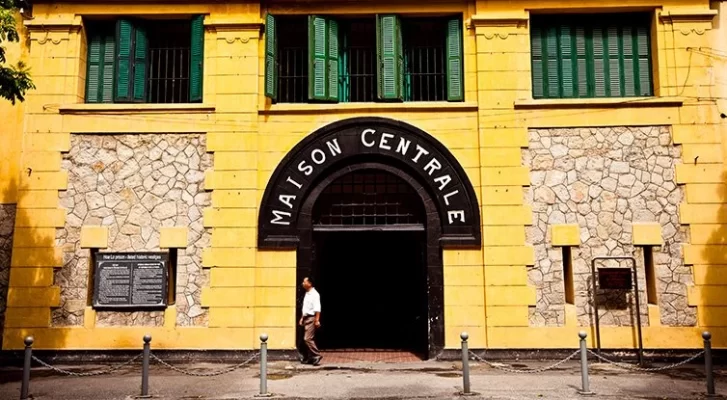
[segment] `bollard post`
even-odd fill
[[[716,395],[713,371],[712,355],[711,346],[711,332],[705,331],[702,335],[704,342],[704,351],[705,369],[707,389],[707,396],[712,397]]]
[[[32,357],[32,346],[34,342],[34,338],[31,336],[27,336],[24,340],[25,347],[24,352],[24,359],[22,380],[20,400],[25,400],[29,399],[29,387],[30,373]]]
[[[141,393],[141,397],[149,397],[149,379],[150,357],[150,344],[152,337],[148,334],[143,337],[143,351],[142,370]]]
[[[268,335],[264,333],[260,335],[261,344],[260,347],[260,392],[259,396],[268,396],[267,387],[267,345]]]
[[[460,336],[462,340],[461,344],[462,358],[463,389],[463,394],[470,394],[470,379],[469,362],[468,337],[469,337],[467,332],[462,332]]]
[[[581,390],[578,392],[580,395],[587,396],[593,395],[594,393],[590,391],[589,384],[589,377],[587,351],[587,346],[586,342],[587,334],[585,331],[580,331],[578,335],[580,339],[580,366],[581,370],[582,386]]]

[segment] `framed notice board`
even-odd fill
[[[94,265],[94,276],[93,307],[107,309],[155,309],[167,307],[169,252],[109,253],[96,253],[96,254]]]

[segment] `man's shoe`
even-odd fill
[[[312,365],[314,366],[318,366],[320,363],[322,359],[322,356],[318,356],[312,359]]]

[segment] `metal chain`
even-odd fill
[[[698,353],[689,358],[674,364],[669,365],[661,367],[651,368],[643,368],[635,366],[631,364],[623,363],[614,361],[607,358],[589,349],[588,348],[588,353],[594,356],[598,359],[615,366],[623,369],[628,370],[644,372],[657,372],[679,367],[686,364],[691,362],[700,357],[706,352],[703,351]]]
[[[555,368],[561,365],[570,360],[580,353],[580,350],[577,350],[566,358],[552,365],[536,369],[514,369],[508,368],[486,360],[470,351],[470,355],[479,361],[483,362],[493,368],[512,373],[528,374],[532,374],[541,373]]]
[[[123,363],[105,370],[89,372],[82,373],[65,370],[51,365],[32,355],[32,359],[43,366],[52,370],[58,373],[71,376],[82,377],[98,376],[99,375],[109,374],[131,364],[140,358],[144,354],[140,354]]]
[[[217,376],[232,372],[249,363],[259,357],[260,353],[257,353],[247,360],[239,364],[220,370],[207,373],[203,373],[193,372],[176,367],[162,360],[154,354],[152,353],[150,357],[162,365],[172,370],[186,375],[200,377],[208,377]]]

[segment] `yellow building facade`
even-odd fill
[[[7,286],[2,349],[22,349],[24,336],[32,334],[39,349],[97,350],[139,348],[143,334],[152,334],[155,349],[256,349],[261,333],[268,333],[272,349],[295,349],[301,277],[314,276],[323,300],[323,341],[331,347],[407,346],[385,342],[347,342],[336,339],[356,332],[355,318],[376,318],[384,308],[386,325],[402,329],[430,358],[459,346],[461,331],[470,333],[470,347],[494,349],[555,349],[576,347],[578,331],[586,330],[595,347],[593,258],[608,256],[634,256],[641,306],[637,310],[632,291],[598,291],[601,346],[624,349],[636,348],[635,317],[640,315],[645,349],[700,348],[702,330],[712,331],[715,347],[727,347],[727,260],[724,108],[727,95],[723,4],[704,0],[564,1],[515,1],[359,2],[274,0],[265,2],[148,2],[123,6],[101,2],[37,2],[24,22],[28,42],[18,56],[28,60],[36,87],[21,106],[3,105],[2,177],[0,248]],[[97,257],[104,252],[161,252],[170,256],[168,293],[161,308],[99,307]],[[164,71],[177,68],[160,60],[178,48],[185,52],[177,76]],[[358,304],[353,299],[374,291],[382,303]],[[166,29],[192,40],[182,45],[159,33]],[[596,266],[627,267],[626,261],[604,261]],[[428,30],[442,33],[426,43]],[[375,59],[356,58],[370,49]]]

